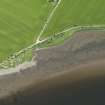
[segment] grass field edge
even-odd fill
[[[69,36],[69,38],[73,35],[74,35],[75,32],[85,30],[104,30],[105,32],[105,25],[94,25],[90,26],[79,26],[71,27],[55,34],[42,40],[38,42],[34,43],[31,45],[23,49],[18,52],[14,53],[13,55],[8,57],[7,59],[3,60],[0,64],[0,69],[4,68],[2,69],[7,69],[13,67],[14,67],[24,62],[25,62],[25,60],[27,61],[28,61],[27,57],[27,53],[26,56],[25,55],[24,57],[25,53],[29,52],[32,53],[33,49],[37,48],[41,49],[42,48],[50,48],[48,47],[49,46],[45,47],[42,45],[47,45],[47,43],[52,41],[54,40],[58,40],[56,39],[60,38],[61,36],[63,40],[63,41],[59,43],[61,43],[66,40],[65,36],[65,33],[68,32],[70,33],[71,32],[70,36],[69,33],[66,37],[68,38]],[[62,35],[64,32],[64,36],[62,37]],[[30,60],[32,60],[32,56],[33,57],[32,55]],[[22,59],[26,59],[24,60]],[[53,47],[53,44],[52,45]]]

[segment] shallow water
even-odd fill
[[[105,105],[105,77],[103,76],[99,76],[92,78],[93,77],[85,78],[80,79],[82,80],[76,79],[77,80],[72,79],[72,81],[68,79],[69,74],[67,74],[67,76],[56,77],[42,82],[43,83],[39,83],[37,86],[33,87],[29,88],[31,89],[24,91],[23,93],[19,93],[19,92],[15,95],[11,97],[13,98],[10,102],[9,104],[5,103],[5,105]],[[0,105],[4,105],[2,104],[0,104]],[[71,77],[71,74],[70,75]]]

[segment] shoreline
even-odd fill
[[[65,43],[61,45],[47,49],[41,49],[36,51],[37,55],[33,60],[35,63],[36,61],[35,66],[33,63],[32,67],[24,67],[23,69],[19,70],[20,72],[7,75],[3,76],[0,76],[0,97],[1,101],[4,97],[4,101],[6,98],[13,100],[14,100],[14,96],[15,98],[20,94],[27,94],[28,90],[30,94],[30,92],[33,91],[33,88],[36,88],[37,91],[37,87],[39,88],[37,84],[39,83],[39,85],[42,80],[43,84],[45,80],[46,84],[46,87],[50,82],[51,78],[58,78],[58,80],[62,77],[62,75],[70,74],[72,70],[82,68],[83,66],[87,67],[85,68],[95,66],[98,67],[95,69],[98,69],[102,67],[103,67],[102,70],[98,71],[96,70],[95,75],[94,72],[88,72],[91,73],[86,75],[89,76],[89,75],[94,77],[94,75],[98,76],[99,75],[105,75],[105,32],[101,32],[91,31],[92,32],[87,31],[85,32],[76,32],[72,39],[65,41]],[[80,77],[78,76],[77,75],[78,79],[76,80],[76,79],[75,75],[71,79],[66,76],[67,78],[64,77],[65,81],[68,79],[72,81],[74,77],[76,82]],[[79,75],[78,71],[74,72],[73,70],[74,74],[75,74]],[[80,73],[80,75],[84,75],[82,73],[83,71],[85,74],[84,70]],[[48,83],[46,82],[46,78],[49,82]],[[10,99],[8,97],[12,97]],[[57,83],[58,84],[59,80]],[[26,91],[25,93],[23,92]]]

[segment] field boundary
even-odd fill
[[[1,63],[0,64],[0,69],[6,69],[14,67],[23,63],[25,58],[27,62],[28,61],[27,56],[25,56],[27,52],[31,52],[31,55],[33,50],[33,49],[38,48],[40,47],[37,47],[44,44],[42,43],[45,43],[52,40],[52,39],[55,40],[59,37],[57,36],[61,36],[62,38],[62,35],[60,34],[73,31],[74,32],[70,35],[72,36],[75,32],[85,30],[104,30],[105,32],[105,25],[94,25],[90,26],[78,26],[69,28],[55,34],[50,36],[51,37],[48,37],[36,43],[34,43],[26,48],[23,49],[18,52],[14,53],[13,55],[9,57]],[[32,55],[31,58],[29,61],[33,60],[32,59]]]

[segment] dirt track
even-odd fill
[[[80,68],[83,66],[90,67],[90,65],[95,67],[98,68],[102,67],[103,69],[99,72],[96,72],[97,76],[98,75],[97,73],[101,74],[99,75],[105,74],[105,51],[105,32],[99,31],[86,31],[82,32],[76,32],[72,39],[65,41],[65,43],[61,45],[46,49],[41,49],[36,51],[37,53],[37,55],[35,59],[33,60],[37,61],[37,65],[30,67],[25,70],[23,70],[19,73],[14,73],[14,74],[2,77],[0,77],[0,99],[4,98],[4,100],[6,96],[11,96],[7,101],[16,101],[17,94],[19,95],[23,93],[23,91],[27,90],[28,88],[32,88],[36,85],[35,84],[39,83],[39,81],[44,81],[44,79],[53,77],[54,76],[59,75],[63,73],[69,72],[69,75],[72,70],[78,70],[75,68]],[[93,75],[94,77],[95,73],[87,72],[87,76],[91,74],[92,77]],[[78,79],[83,77],[82,73],[80,77]],[[92,63],[89,64],[90,60]],[[75,79],[75,74],[74,77]],[[27,94],[26,92],[25,94]],[[0,105],[2,105],[1,103]],[[7,105],[9,105],[8,103]],[[95,62],[92,62],[93,61]],[[13,98],[12,96],[13,95]]]

